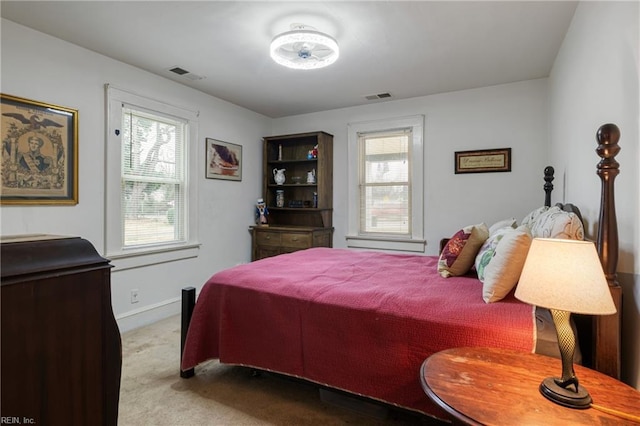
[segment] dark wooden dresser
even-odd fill
[[[15,236],[0,239],[1,271],[1,415],[4,423],[47,425],[116,425],[117,421],[122,358],[120,335],[111,304],[110,275],[111,266],[108,260],[99,256],[92,244],[83,238],[42,235]]]

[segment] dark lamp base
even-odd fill
[[[589,394],[585,388],[579,385],[576,393],[573,389],[567,389],[558,385],[553,377],[550,377],[543,380],[539,387],[540,392],[549,400],[563,406],[576,409],[586,409],[590,407],[592,400]]]

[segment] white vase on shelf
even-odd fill
[[[285,182],[286,178],[284,173],[287,169],[273,169],[274,180],[277,185],[283,185]]]

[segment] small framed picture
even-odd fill
[[[242,146],[209,138],[206,138],[206,178],[213,179],[220,179],[241,181],[242,177]]]
[[[78,204],[78,110],[26,99],[0,93],[1,101],[2,156],[0,205],[40,204],[73,205]]]
[[[506,172],[511,172],[511,148],[501,148],[497,149],[493,149],[466,151],[461,151],[455,152],[455,174],[468,173]]]

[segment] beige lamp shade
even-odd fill
[[[536,238],[532,241],[514,297],[524,302],[541,307],[583,314],[597,314],[601,315],[614,314],[616,311],[594,242],[573,240]]]

